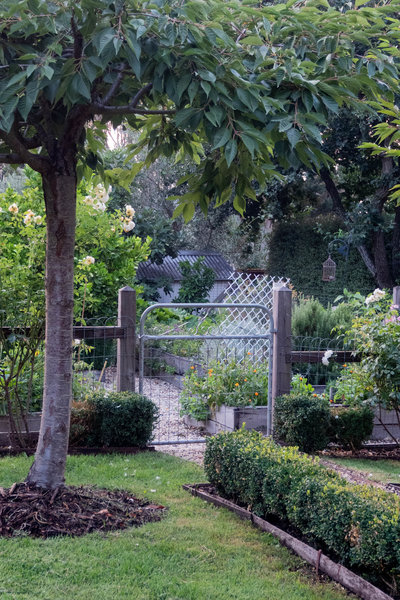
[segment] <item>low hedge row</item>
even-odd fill
[[[258,515],[264,517],[274,516],[286,523],[294,526],[315,546],[330,554],[341,563],[355,569],[368,579],[376,583],[390,585],[392,591],[400,585],[400,497],[369,486],[356,486],[349,483],[337,474],[321,466],[318,459],[302,454],[294,447],[280,447],[271,440],[254,431],[239,430],[238,432],[223,433],[207,441],[204,463],[208,478],[221,495],[249,508]]]
[[[86,397],[84,401],[73,403],[71,414],[70,445],[76,445],[94,447],[122,447],[127,446],[144,447],[151,440],[153,429],[158,417],[158,408],[150,399],[135,393],[128,392],[108,393],[104,391],[92,393]]]

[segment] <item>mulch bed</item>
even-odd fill
[[[360,458],[372,460],[390,459],[391,460],[400,460],[400,448],[393,446],[383,446],[379,447],[378,445],[371,448],[363,448],[357,451],[349,451],[338,448],[330,448],[320,453],[321,456],[328,456],[338,458]]]
[[[145,500],[137,498],[127,491],[101,489],[90,487],[62,487],[55,490],[45,490],[26,483],[17,483],[8,489],[0,488],[0,535],[6,537],[24,534],[44,538],[61,535],[80,536],[96,531],[105,532],[140,526],[148,522],[159,521],[167,510],[164,506],[153,504]]]

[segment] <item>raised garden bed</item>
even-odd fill
[[[187,415],[183,416],[185,424],[203,429],[208,435],[214,435],[222,431],[233,431],[239,429],[244,425],[245,429],[254,429],[263,433],[267,431],[267,406],[255,407],[232,407],[223,405],[214,411],[210,419],[203,421],[199,421]]]
[[[28,428],[27,429],[23,420],[18,421],[18,429],[22,438],[26,444],[36,444],[40,427],[41,417],[41,412],[29,413],[26,418]],[[9,423],[9,417],[6,415],[0,415],[0,447],[5,446],[9,446],[10,442]]]

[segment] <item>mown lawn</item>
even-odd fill
[[[204,472],[197,465],[160,453],[144,453],[127,457],[122,455],[69,457],[67,471],[67,483],[76,485],[89,484],[101,487],[129,489],[140,497],[145,496],[170,507],[167,516],[161,522],[147,524],[143,527],[105,535],[93,534],[80,538],[33,539],[23,536],[10,539],[0,538],[0,600],[111,600],[229,600],[343,600],[348,596],[334,583],[315,583],[301,561],[279,545],[270,535],[259,532],[248,523],[241,521],[227,510],[218,509],[182,491],[181,484],[204,481]],[[7,487],[25,477],[31,462],[30,457],[0,458],[0,485]]]
[[[324,460],[332,461],[346,468],[347,468],[362,472],[364,476],[373,481],[388,483],[400,483],[400,462],[395,460],[389,460],[385,459],[379,460],[373,460],[353,458],[331,458],[323,456]]]

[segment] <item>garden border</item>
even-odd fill
[[[216,506],[226,508],[244,520],[249,520],[254,525],[263,531],[267,532],[278,538],[283,545],[295,553],[308,563],[316,568],[316,575],[321,571],[350,591],[358,595],[363,600],[393,600],[393,598],[372,584],[342,565],[334,562],[325,555],[320,550],[316,550],[283,530],[275,526],[251,512],[220,496],[211,492],[214,488],[210,483],[200,483],[198,484],[183,484],[183,489],[191,494]]]

